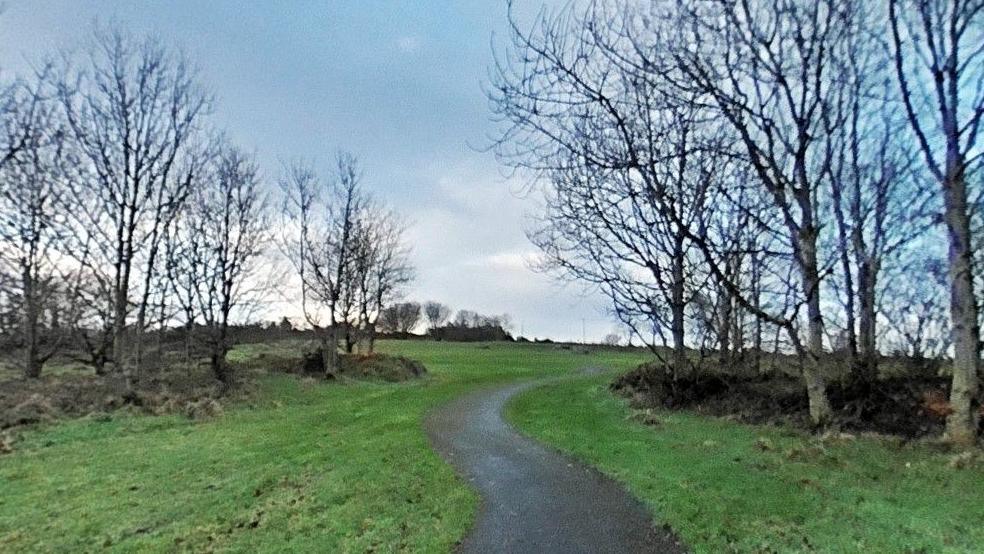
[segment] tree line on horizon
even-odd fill
[[[456,312],[448,305],[435,301],[427,301],[422,304],[414,301],[393,303],[381,311],[379,322],[380,332],[399,335],[409,335],[423,323],[426,327],[425,335],[437,338],[447,335],[454,335],[456,330],[487,330],[487,334],[473,333],[477,336],[488,336],[487,340],[497,340],[496,337],[506,337],[511,326],[511,318],[508,314],[494,315],[484,315],[468,309],[461,309]]]

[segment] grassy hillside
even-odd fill
[[[29,431],[22,438],[15,453],[0,457],[0,551],[88,551],[105,548],[118,552],[187,550],[364,552],[371,551],[445,552],[468,530],[478,498],[430,449],[420,422],[429,409],[467,390],[507,380],[555,374],[590,365],[627,367],[640,361],[641,353],[578,354],[544,345],[466,344],[416,342],[382,342],[381,350],[422,360],[431,373],[423,380],[405,384],[362,383],[332,385],[276,374],[262,378],[259,392],[249,404],[228,408],[222,417],[198,423],[181,416],[98,416]],[[242,362],[262,354],[293,355],[302,345],[289,343],[243,346],[229,356]]]

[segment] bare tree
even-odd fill
[[[9,278],[3,280],[7,294],[18,299],[21,342],[24,351],[23,370],[26,377],[35,378],[40,377],[43,365],[55,352],[61,337],[47,337],[48,345],[43,352],[43,318],[63,284],[59,274],[56,250],[62,236],[63,222],[59,214],[63,193],[62,165],[66,162],[64,136],[49,82],[50,67],[45,67],[36,77],[32,85],[22,81],[9,91],[11,103],[5,113],[5,142],[8,154],[0,167],[0,273]]]
[[[380,318],[380,322],[385,332],[406,334],[411,332],[417,325],[420,321],[422,312],[420,303],[415,302],[402,302],[389,305],[383,309]]]
[[[978,415],[976,410],[981,350],[977,300],[974,291],[973,243],[970,207],[972,173],[979,168],[982,153],[977,141],[984,110],[984,3],[980,0],[949,0],[927,1],[888,0],[888,10],[897,80],[910,126],[929,171],[940,186],[948,243],[951,330],[954,356],[950,403],[952,412],[947,419],[947,437],[955,443],[968,444],[976,440]]]
[[[194,334],[198,315],[198,293],[202,288],[206,278],[204,260],[207,255],[204,243],[200,240],[198,227],[200,223],[193,209],[185,209],[172,221],[165,236],[164,276],[167,280],[170,300],[177,310],[176,317],[180,316],[184,332],[185,363],[190,370],[193,364],[195,340]],[[209,177],[203,174],[200,179]]]
[[[378,318],[378,323],[380,330],[384,333],[396,333],[400,325],[400,309],[398,304],[391,304],[393,305],[385,306],[380,312]]]
[[[399,321],[397,331],[404,334],[409,333],[417,326],[421,318],[421,305],[416,302],[405,302],[398,305]]]
[[[402,294],[405,287],[413,280],[414,271],[409,259],[409,250],[404,241],[405,225],[395,213],[376,203],[370,203],[360,218],[359,230],[355,239],[356,245],[355,277],[358,284],[358,312],[356,324],[359,341],[363,352],[370,354],[374,351],[377,321],[387,305]]]
[[[355,296],[357,280],[352,277],[355,254],[358,217],[368,201],[360,186],[361,177],[355,158],[348,154],[339,154],[336,160],[336,171],[331,181],[320,181],[311,169],[297,164],[289,168],[280,183],[284,194],[283,211],[285,235],[281,241],[281,249],[297,271],[301,290],[301,306],[307,323],[317,330],[320,338],[326,375],[332,379],[336,374],[339,362],[338,346],[345,329],[355,314]]]
[[[945,356],[951,345],[951,335],[948,314],[948,299],[947,270],[943,261],[933,257],[926,258],[924,249],[920,247],[905,253],[906,260],[886,272],[886,299],[880,312],[884,317],[892,334],[886,341],[890,352],[908,357],[917,363],[930,359],[940,359]]]
[[[81,251],[72,255],[79,266],[70,272],[68,290],[71,311],[68,320],[76,349],[81,350],[81,354],[76,354],[72,357],[77,361],[91,366],[98,375],[106,375],[112,359],[112,347],[114,312],[112,302],[112,281],[101,266],[95,266],[89,263],[89,247],[88,241],[82,245]]]
[[[906,150],[890,143],[899,119],[883,107],[892,102],[876,69],[882,65],[878,37],[866,30],[871,17],[862,4],[849,0],[791,0],[779,2],[711,1],[636,3],[593,2],[542,15],[529,33],[512,24],[512,57],[498,58],[489,97],[505,128],[494,144],[500,158],[549,182],[546,222],[533,236],[551,266],[608,291],[622,320],[667,321],[672,332],[679,361],[685,342],[680,305],[694,301],[692,290],[701,289],[701,303],[716,307],[693,321],[712,331],[723,363],[732,363],[728,352],[744,350],[748,315],[755,318],[753,349],[761,350],[763,323],[785,332],[803,362],[803,375],[814,423],[825,426],[832,418],[822,367],[826,326],[840,314],[824,312],[832,276],[840,263],[852,352],[857,350],[855,328],[859,326],[867,376],[872,375],[876,353],[876,305],[879,266],[899,245],[922,232],[913,224],[893,235],[889,232],[912,215],[911,174]],[[660,242],[676,239],[677,248],[660,248]],[[713,282],[712,293],[699,284]]]
[[[800,274],[800,286],[807,311],[804,372],[812,419],[819,425],[830,421],[831,413],[820,362],[823,355],[824,321],[821,302],[822,260],[817,246],[823,219],[821,200],[824,182],[834,161],[828,140],[845,122],[833,109],[842,84],[833,77],[850,35],[849,23],[855,6],[843,0],[814,1],[771,3],[716,3],[708,8],[695,4],[686,10],[693,32],[675,53],[681,73],[689,82],[682,80],[677,84],[701,91],[738,136],[758,180],[773,200],[773,206],[781,215],[794,260]]]
[[[451,323],[452,325],[460,327],[471,327],[478,326],[481,316],[477,313],[473,311],[465,309],[462,309],[457,312]]]
[[[836,250],[840,261],[833,286],[843,304],[845,345],[855,385],[875,387],[878,370],[878,297],[883,289],[881,275],[885,267],[894,263],[908,243],[925,235],[934,220],[928,203],[931,198],[915,159],[911,142],[896,140],[905,130],[906,124],[896,90],[892,83],[891,68],[885,63],[884,26],[879,12],[860,8],[846,24],[851,26],[846,40],[839,45],[845,50],[836,60],[842,65],[838,72],[843,83],[834,102],[834,116],[845,123],[832,129],[834,140],[830,143],[834,160],[829,166],[832,209],[837,231]]]
[[[427,301],[423,307],[424,315],[427,321],[428,329],[434,329],[440,327],[450,318],[452,311],[451,307],[436,301]]]
[[[494,146],[501,160],[532,172],[545,186],[546,209],[529,236],[544,254],[541,267],[565,278],[593,284],[610,297],[615,315],[648,345],[656,356],[661,356],[661,346],[672,342],[674,357],[667,365],[676,375],[690,372],[686,351],[686,317],[693,293],[708,278],[694,266],[699,257],[687,235],[689,226],[698,227],[708,208],[708,197],[718,165],[728,159],[710,155],[692,97],[681,99],[669,95],[642,68],[650,62],[639,57],[617,11],[605,5],[592,4],[581,13],[567,10],[540,18],[531,32],[525,32],[513,21],[511,55],[498,57],[495,78],[489,94],[494,110],[505,126]]]
[[[9,163],[16,155],[29,145],[38,130],[25,116],[32,116],[31,110],[25,110],[25,83],[20,79],[0,85],[0,125],[2,125],[0,140],[0,169]],[[51,70],[46,68],[45,73]]]
[[[250,157],[234,147],[224,146],[217,157],[215,170],[194,193],[189,207],[194,231],[193,239],[198,243],[201,256],[197,261],[203,276],[195,293],[200,316],[205,327],[211,367],[216,378],[227,386],[233,379],[225,359],[230,347],[228,330],[233,310],[242,309],[247,302],[259,300],[257,295],[262,293],[264,281],[256,271],[267,240],[268,223],[265,197],[262,191],[257,165]]]
[[[607,346],[618,346],[622,344],[623,339],[621,335],[617,333],[610,333],[605,336],[603,340],[603,344]]]
[[[129,387],[131,368],[125,362],[128,323],[132,307],[136,304],[134,363],[139,365],[142,339],[150,303],[151,288],[159,271],[158,256],[164,231],[185,202],[201,160],[196,160],[197,137],[211,101],[197,83],[195,72],[186,60],[169,52],[156,38],[137,39],[117,29],[96,31],[84,65],[64,76],[59,93],[75,148],[79,155],[78,173],[70,180],[75,201],[75,235],[89,246],[90,266],[106,266],[111,277],[113,323],[112,360],[117,370],[123,371]]]

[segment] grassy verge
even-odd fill
[[[359,383],[340,385],[307,382],[288,376],[269,375],[261,379],[259,394],[248,404],[228,408],[222,417],[199,423],[180,416],[100,416],[38,428],[24,433],[14,454],[0,456],[0,551],[204,551],[445,552],[467,531],[478,499],[430,449],[420,423],[426,411],[470,389],[508,380],[558,373],[589,365],[626,367],[639,361],[640,354],[602,352],[588,356],[537,345],[489,345],[416,342],[383,342],[380,350],[421,360],[431,372],[424,380],[403,384]],[[231,354],[238,362],[263,354],[284,355],[301,348],[298,343],[244,346]]]
[[[560,382],[537,388],[515,399],[508,407],[508,417],[528,434],[579,457],[622,482],[699,552],[821,551],[826,552],[979,552],[984,540],[984,466],[956,469],[948,465],[952,456],[927,445],[906,445],[871,439],[821,441],[795,431],[745,425],[679,413],[656,413],[657,426],[640,424],[623,401],[612,396],[605,387],[612,376]]]

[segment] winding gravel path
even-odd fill
[[[541,445],[517,432],[503,420],[501,413],[505,404],[513,396],[542,382],[514,384],[471,394],[438,409],[427,418],[426,429],[434,446],[482,495],[482,505],[475,526],[460,546],[460,552],[603,553],[686,552],[669,531],[656,528],[644,506],[614,482],[593,469]]]

